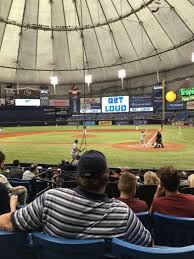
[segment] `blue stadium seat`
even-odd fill
[[[151,205],[154,197],[154,195],[157,189],[157,185],[140,185],[138,189],[137,190],[137,197],[142,200],[146,202],[149,208],[150,208]]]
[[[0,258],[3,259],[32,259],[34,258],[33,255],[32,249],[30,245],[30,236],[26,233],[22,233],[20,232],[16,233],[12,232],[0,231]]]
[[[41,233],[33,233],[32,235],[33,245],[37,258],[44,259],[95,259],[99,258],[103,256],[105,251],[105,243],[103,239],[89,240],[71,240],[53,237],[51,237],[45,234]]]
[[[115,198],[119,197],[120,191],[119,193],[118,186],[118,181],[114,181],[116,182],[110,182],[107,184],[105,192],[109,198]]]
[[[155,244],[160,246],[164,246],[179,247],[186,246],[194,244],[194,218],[189,218],[177,217],[166,215],[159,213],[153,213],[153,224],[154,234],[153,232]]]
[[[28,195],[28,202],[29,202],[33,201],[36,196],[35,195],[34,183],[33,180],[24,180],[13,178],[8,178],[8,180],[13,187],[19,186],[19,185],[23,186],[27,189]]]
[[[194,195],[194,188],[192,187],[184,187],[186,188],[182,188],[180,192],[185,194],[189,194]]]
[[[117,238],[113,238],[112,243],[112,251],[113,255],[118,256],[119,259],[157,259],[193,259],[194,257],[194,245],[185,247],[178,248],[174,248],[170,247],[166,248],[145,247],[131,244],[121,240]]]
[[[150,212],[143,212],[139,213],[136,213],[136,215],[142,223],[147,229],[150,229],[151,225],[151,217],[149,213]]]

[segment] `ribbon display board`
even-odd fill
[[[40,93],[40,106],[49,106],[50,102],[49,104],[49,91],[47,90],[41,90]]]
[[[162,111],[163,94],[163,87],[161,86],[154,86],[153,89],[153,95],[152,93],[153,101],[153,108],[154,112],[161,111]]]
[[[70,91],[69,92],[69,97],[70,113],[72,114],[76,114],[80,113],[80,91],[77,90],[77,87],[72,87],[74,88]]]

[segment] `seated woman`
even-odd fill
[[[144,175],[144,184],[147,185],[158,185],[160,182],[160,180],[158,176],[155,172],[151,171],[147,171]]]
[[[139,199],[135,199],[134,197],[136,193],[136,190],[137,180],[136,176],[131,173],[127,172],[125,172],[121,174],[118,184],[118,188],[120,191],[120,196],[121,197],[117,198],[125,203],[136,213],[147,211],[148,211],[148,208],[147,204],[143,201]]]

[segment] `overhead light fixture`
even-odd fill
[[[92,75],[91,74],[87,74],[86,76],[85,74],[85,83],[88,84],[88,90],[90,93],[90,85],[92,82]]]
[[[122,83],[122,90],[124,88],[123,81],[123,80],[126,76],[126,70],[124,69],[122,69],[118,71],[118,78],[120,78]]]
[[[58,83],[58,77],[56,76],[51,76],[50,79],[51,86],[52,84],[54,88],[54,95],[56,95],[56,86]]]
[[[192,61],[194,64],[194,52],[192,52]]]

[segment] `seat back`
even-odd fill
[[[19,186],[19,185],[23,186],[27,189],[28,195],[28,202],[29,202],[33,201],[36,196],[35,195],[35,191],[34,184],[33,180],[23,180],[14,178],[10,178],[8,179],[10,183],[13,187]]]
[[[152,217],[153,218],[154,240],[156,245],[165,246],[177,247],[186,246],[194,244],[194,218],[187,218],[177,217],[166,215],[159,213],[154,213]]]
[[[194,195],[194,188],[192,187],[186,187],[181,189],[181,193],[187,194],[191,194]]]
[[[121,240],[117,238],[113,238],[112,243],[112,251],[113,255],[118,257],[120,259],[157,259],[190,259],[194,258],[194,245],[180,248],[164,248],[146,247],[134,245]]]
[[[136,213],[136,215],[142,223],[143,224],[145,228],[150,229],[151,227],[151,218],[149,212],[143,212],[139,213]]]
[[[30,238],[28,234],[27,233],[23,233],[17,232],[19,233],[13,233],[2,231],[0,231],[0,258],[5,259],[23,259],[21,258],[29,259],[33,259],[33,255],[32,250],[30,246]]]
[[[120,193],[118,189],[118,182],[109,182],[107,186],[106,185],[106,189],[105,191],[108,197],[111,198],[118,198],[120,194]]]
[[[46,190],[50,189],[48,182],[46,181],[36,179],[35,184],[34,182],[35,191],[37,196],[45,191],[48,191]]]
[[[46,234],[40,233],[33,233],[32,235],[33,245],[34,249],[35,247],[36,258],[41,259],[91,259],[95,259],[99,258],[104,255],[105,249],[105,243],[103,239],[89,240],[71,240],[47,236]]]
[[[151,206],[157,187],[157,185],[140,185],[137,191],[137,196],[139,199],[144,200],[147,204],[150,209],[150,205]]]

